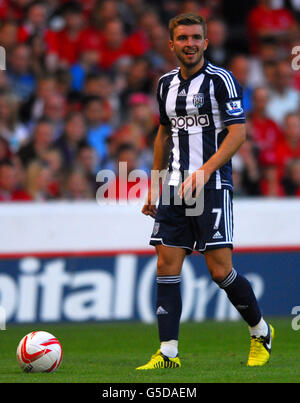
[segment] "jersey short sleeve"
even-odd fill
[[[214,75],[215,95],[218,102],[222,120],[225,126],[237,123],[245,123],[245,117],[243,105],[243,91],[241,86],[233,75],[229,71],[223,70]]]
[[[161,78],[158,83],[157,92],[157,98],[159,109],[160,119],[160,123],[163,125],[169,125],[170,123],[170,121],[168,117],[166,112],[166,108],[164,96],[164,88],[163,79]]]

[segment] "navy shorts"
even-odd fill
[[[187,216],[186,211],[187,207],[185,204],[179,205],[175,205],[174,200],[174,191],[178,191],[176,187],[170,186],[171,197],[169,205],[163,205],[161,197],[158,207],[150,242],[153,246],[161,244],[167,246],[184,248],[189,255],[194,250],[202,253],[207,250],[212,249],[228,247],[233,248],[233,225],[232,202],[232,191],[225,189],[205,189],[203,196],[204,207],[202,214],[195,216]]]

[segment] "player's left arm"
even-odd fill
[[[228,133],[216,153],[211,156],[200,168],[190,175],[188,177],[181,185],[178,193],[181,198],[185,197],[187,199],[191,198],[195,189],[197,190],[195,196],[197,197],[203,187],[208,181],[213,173],[220,168],[231,159],[231,157],[235,154],[246,139],[246,131],[245,124],[241,123],[227,125]]]
[[[214,172],[223,166],[227,162],[228,162],[246,140],[246,124],[234,124],[227,126],[228,132],[225,138],[221,144],[218,150],[199,170],[202,170],[206,172],[205,176],[207,179],[206,183],[213,172]]]

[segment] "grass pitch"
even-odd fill
[[[140,323],[64,324],[24,326],[18,325],[8,325],[6,331],[0,331],[0,354],[1,358],[0,375],[0,383],[15,383],[19,382],[30,383],[140,383],[228,383],[235,382],[260,383],[264,382],[287,383],[300,382],[300,362],[299,358],[300,346],[300,331],[292,331],[290,318],[283,319],[278,318],[269,320],[275,329],[275,337],[270,362],[263,367],[255,368],[246,367],[250,343],[248,329],[244,322],[219,322],[209,321],[198,323],[182,323],[180,334],[180,353],[182,368],[173,370],[135,371],[136,366],[146,363],[159,346],[156,325],[147,325]],[[64,354],[61,366],[55,373],[29,374],[21,372],[15,356],[17,345],[23,336],[33,330],[45,330],[55,335],[61,342]]]

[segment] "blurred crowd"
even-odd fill
[[[192,11],[203,15],[207,19],[209,46],[205,56],[213,63],[231,70],[244,89],[244,105],[247,116],[247,140],[232,160],[235,196],[300,196],[300,57],[297,63],[297,51],[300,55],[300,0],[185,0],[151,0],[95,0],[75,1],[53,0],[44,1],[14,0],[0,0],[0,44],[6,52],[6,70],[0,70],[0,201],[37,201],[62,199],[75,200],[94,199],[99,183],[95,180],[98,170],[110,170],[115,173],[114,180],[118,182],[118,162],[128,162],[128,173],[134,169],[142,169],[150,173],[153,157],[153,144],[159,121],[156,94],[157,81],[161,75],[178,65],[168,46],[168,20],[179,13]]]

